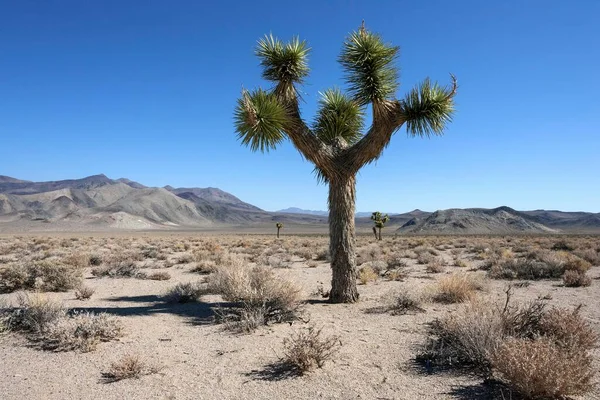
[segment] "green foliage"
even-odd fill
[[[237,133],[243,144],[250,147],[253,152],[259,150],[262,152],[274,149],[284,138],[283,129],[288,120],[285,108],[283,107],[274,94],[259,89],[251,93],[244,91],[238,102],[235,112],[235,123]]]
[[[385,224],[389,221],[389,217],[388,214],[382,214],[381,212],[377,211],[372,213],[371,218],[374,221],[375,227],[379,228],[383,228]]]
[[[263,69],[262,77],[269,81],[291,83],[302,83],[304,79],[308,74],[309,70],[307,62],[308,54],[310,50],[307,46],[305,41],[300,41],[298,37],[294,37],[290,42],[285,43],[271,35],[265,35],[265,37],[259,40],[256,51],[256,55],[260,58]]]
[[[361,138],[361,130],[363,126],[363,121],[364,113],[359,104],[343,94],[338,88],[334,89],[329,89],[322,93],[319,103],[320,108],[314,126],[314,132],[316,136],[324,142],[330,144],[337,138],[342,138],[349,144],[353,144]]]
[[[278,222],[277,224],[276,222],[276,226],[278,230],[279,229],[283,228],[283,223]]]
[[[346,81],[349,87],[349,91],[356,101],[361,105],[383,101],[393,96],[398,86],[398,70],[393,64],[400,48],[384,43],[379,35],[369,32],[362,28],[358,31],[351,33],[344,43],[339,60],[346,73]]]
[[[420,85],[410,91],[402,102],[403,115],[406,123],[407,132],[413,136],[428,136],[432,134],[441,135],[447,123],[451,122],[454,109],[453,95],[456,89],[456,79],[452,75],[453,83],[453,87],[441,87],[436,83],[432,83],[428,78]]]

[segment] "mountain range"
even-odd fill
[[[101,174],[79,179],[43,182],[33,182],[0,175],[0,231],[64,230],[105,230],[120,229],[129,230],[164,229],[219,229],[225,227],[269,227],[275,222],[282,222],[290,226],[310,228],[322,231],[327,229],[327,212],[304,210],[292,207],[274,212],[265,211],[217,188],[201,188],[149,187],[125,178],[111,179]],[[385,228],[399,234],[452,234],[600,232],[600,213],[578,212],[564,212],[552,210],[517,211],[508,207],[499,207],[494,209],[473,208],[440,210],[433,212],[414,210],[408,213],[392,214]],[[368,233],[371,228],[370,211],[356,214],[357,232]]]

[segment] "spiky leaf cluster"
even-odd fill
[[[263,78],[270,81],[279,82],[302,83],[304,79],[308,74],[309,70],[307,62],[309,50],[305,41],[301,41],[296,37],[286,44],[272,35],[265,35],[265,37],[259,40],[256,51],[257,56],[261,59],[260,63],[263,68]]]
[[[358,31],[351,33],[344,43],[339,60],[346,72],[346,81],[348,85],[349,91],[359,104],[364,105],[389,99],[395,92],[398,86],[398,69],[393,65],[400,48],[384,43],[379,35],[367,31],[363,28]]]
[[[428,136],[432,134],[441,135],[447,123],[451,122],[454,109],[453,95],[456,88],[456,81],[453,76],[453,87],[443,87],[437,83],[432,83],[428,78],[421,84],[410,91],[402,102],[402,111],[408,133],[413,136]]]
[[[381,212],[377,211],[373,212],[371,216],[371,220],[373,220],[376,227],[379,228],[383,228],[385,224],[389,221],[389,217],[388,214],[382,214]]]
[[[259,150],[262,152],[275,148],[285,137],[283,131],[288,119],[285,107],[280,103],[274,94],[259,89],[251,93],[244,91],[238,102],[235,112],[235,124],[238,137],[244,145],[249,146],[253,152]]]
[[[347,144],[353,144],[361,138],[364,114],[363,109],[353,100],[346,96],[338,89],[329,89],[321,94],[318,113],[314,126],[314,132],[316,136],[324,142],[329,144],[333,143],[335,138],[343,138]]]

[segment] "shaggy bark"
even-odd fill
[[[329,183],[329,196],[328,200],[329,210],[330,250],[332,274],[332,286],[330,294],[330,301],[334,303],[352,303],[357,301],[359,296],[356,281],[357,277],[355,251],[355,216],[356,180],[354,175],[343,179],[333,180]]]

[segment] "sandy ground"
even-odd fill
[[[277,273],[296,282],[302,287],[309,323],[279,324],[261,328],[252,334],[236,335],[211,322],[211,307],[219,298],[205,297],[201,303],[167,305],[159,297],[177,282],[197,281],[200,275],[189,272],[190,266],[185,264],[164,268],[173,277],[168,281],[130,279],[96,278],[86,271],[85,283],[97,289],[94,296],[86,302],[75,300],[73,293],[48,293],[49,297],[62,300],[67,307],[115,314],[125,326],[125,336],[116,342],[103,343],[93,352],[48,352],[31,347],[23,336],[14,333],[0,338],[0,398],[4,400],[21,399],[464,399],[489,398],[479,378],[447,373],[427,374],[413,363],[417,347],[426,340],[427,323],[457,309],[457,305],[426,304],[426,313],[396,316],[384,313],[369,313],[368,309],[382,305],[381,297],[392,290],[422,290],[445,274],[454,272],[457,267],[448,266],[442,274],[425,274],[425,266],[409,260],[409,276],[404,282],[383,280],[359,286],[361,301],[353,305],[334,305],[326,303],[315,292],[320,285],[329,287],[330,265],[321,261],[312,269],[304,262],[295,259],[288,268],[277,268]],[[281,376],[270,368],[282,355],[282,340],[310,323],[323,328],[323,333],[339,335],[342,345],[338,354],[322,368],[303,376]],[[558,281],[538,281],[525,288],[515,288],[515,300],[524,301],[542,296],[551,297],[548,304],[571,308],[584,303],[582,314],[600,333],[600,267],[591,269],[592,286],[582,288],[563,288]],[[100,373],[125,354],[139,354],[150,364],[159,368],[158,373],[112,383],[103,383]],[[506,281],[490,281],[485,296],[501,299]],[[583,398],[600,400],[600,391],[596,392]],[[15,293],[0,295],[0,299],[11,300]],[[596,360],[600,359],[600,352],[595,351]]]

